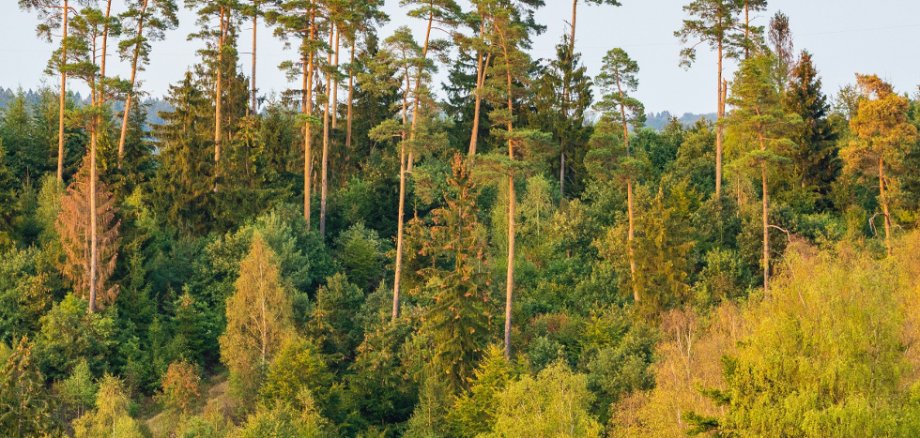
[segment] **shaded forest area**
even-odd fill
[[[422,32],[403,27],[386,36],[377,31],[388,19],[379,0],[19,0],[23,16],[38,19],[37,33],[53,43],[46,71],[61,87],[10,97],[0,117],[0,434],[12,437],[456,437],[779,436],[802,437],[918,436],[920,429],[920,291],[920,99],[866,71],[828,97],[809,51],[795,48],[790,17],[778,13],[762,28],[767,0],[687,0],[684,25],[673,33],[685,48],[673,62],[714,71],[715,117],[687,125],[674,117],[661,129],[649,128],[639,99],[640,67],[623,49],[612,47],[592,77],[576,49],[578,13],[619,6],[618,0],[575,0],[553,59],[531,59],[531,38],[545,30],[533,17],[544,0],[401,0],[402,10]],[[169,89],[160,123],[152,124],[141,88],[150,54],[178,23],[182,6],[198,15],[199,62]],[[259,92],[257,41],[278,37],[297,51],[284,68],[293,87],[275,98]],[[697,49],[714,51],[718,65],[695,65]],[[129,65],[129,78],[106,75],[106,62]],[[90,94],[79,99],[68,87],[84,83]],[[252,48],[237,43],[243,31],[253,31]],[[432,79],[438,69],[448,73],[443,84]],[[263,21],[273,34],[255,35]]]

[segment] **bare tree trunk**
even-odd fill
[[[516,234],[515,230],[516,198],[513,169],[509,169],[508,184],[508,246],[506,280],[506,294],[504,344],[504,356],[509,359],[511,355],[511,326],[514,280],[515,254],[515,242]],[[509,54],[507,44],[503,33],[499,32],[505,63],[507,102],[508,117],[507,122],[508,141],[507,145],[509,161],[514,161],[513,122],[514,107],[513,102],[513,84]]]
[[[574,57],[576,30],[577,16],[578,0],[572,0],[570,30],[568,51],[566,55],[566,66],[567,70],[564,75],[561,106],[563,117],[569,117],[570,85],[571,78],[570,74]],[[566,160],[565,151],[566,140],[562,138],[560,142],[560,160],[559,187],[560,197],[564,197],[565,191]]]
[[[338,77],[339,57],[340,49],[340,31],[338,27],[336,27],[334,42],[334,66],[335,74],[333,75],[332,88],[332,99],[331,128],[333,131],[337,129],[338,97],[339,80]]]
[[[750,55],[750,46],[751,42],[750,37],[750,27],[749,4],[749,0],[744,0],[744,4],[745,26],[744,30],[745,40],[745,49],[744,47],[745,55],[745,59],[748,59]]]
[[[885,185],[884,159],[880,157],[879,160],[879,194],[880,192],[879,201],[883,209],[885,237],[886,252],[888,256],[892,256],[891,231],[891,221],[889,207],[889,202]]]
[[[345,142],[346,148],[346,153],[351,153],[352,137],[353,111],[354,78],[354,68],[356,44],[357,35],[354,35],[351,42],[349,69],[348,88],[346,120],[346,138]]]
[[[111,6],[112,0],[107,0],[105,15],[105,21],[103,27],[102,43],[100,63],[100,75],[98,104],[102,104],[106,101],[105,90],[106,67],[107,53],[107,45],[109,30],[110,30],[109,21],[111,13]]]
[[[763,261],[764,291],[766,294],[769,290],[770,262],[769,229],[769,197],[767,181],[767,168],[766,161],[761,161],[762,193],[762,211],[763,233]],[[760,136],[761,151],[766,151],[765,142],[762,133]]]
[[[303,95],[302,109],[304,116],[304,215],[308,231],[311,227],[311,197],[312,167],[312,128],[310,118],[313,112],[313,86],[314,64],[314,50],[312,45],[316,37],[315,9],[311,9],[310,28],[305,57],[303,64]]]
[[[138,40],[135,46],[132,58],[130,78],[130,88],[127,94],[125,101],[118,145],[118,168],[122,169],[125,151],[125,146],[130,110],[132,105],[136,80],[137,69],[138,65],[145,21],[149,0],[144,0],[138,20],[137,36]]]
[[[402,109],[402,128],[400,145],[399,198],[398,206],[397,235],[397,244],[395,265],[393,297],[392,318],[394,320],[399,317],[400,299],[400,288],[402,268],[403,239],[404,229],[404,218],[406,191],[407,163],[406,144],[407,136],[406,127],[408,124],[408,91],[411,87],[408,67],[404,72],[405,90],[407,91],[403,94]]]
[[[258,24],[259,6],[258,2],[254,2],[254,8],[252,20],[252,45],[251,62],[252,66],[251,77],[251,111],[252,115],[256,115],[258,110],[257,87],[257,30]]]
[[[474,99],[474,110],[473,121],[470,143],[467,156],[474,157],[477,150],[478,137],[481,114],[482,90],[484,83],[487,69],[491,59],[491,54],[487,54],[484,60],[481,52],[478,56],[477,77],[477,84]]]
[[[325,237],[326,214],[327,201],[328,179],[329,145],[330,141],[330,105],[332,96],[331,89],[332,82],[331,71],[327,68],[324,81],[326,88],[326,97],[324,105],[323,128],[323,141],[321,161],[321,177],[320,222],[319,227],[320,235]],[[331,48],[334,41],[334,30],[330,29],[329,43]],[[332,50],[327,55],[327,65],[331,65],[332,61]]]
[[[221,155],[222,125],[222,76],[223,48],[226,31],[226,11],[224,7],[220,8],[220,33],[218,38],[216,75],[215,106],[215,123],[214,140],[215,144],[214,155],[215,166],[219,163]]]
[[[64,0],[62,13],[63,25],[61,59],[61,64],[60,68],[61,80],[59,102],[59,119],[58,142],[57,173],[57,179],[59,183],[63,183],[64,137],[64,128],[66,97],[66,84],[67,44],[69,16],[69,0]]]
[[[632,182],[632,175],[627,175],[627,198],[628,220],[627,249],[630,267],[631,283],[634,299],[637,303],[641,301],[638,284],[636,280],[636,265],[634,243],[634,235],[635,231],[634,220],[634,200]],[[624,144],[627,158],[631,156],[627,116],[624,101],[625,96],[622,87],[621,81],[618,78],[617,83],[618,92],[621,98],[620,103],[620,109],[622,124]]]
[[[721,196],[722,177],[722,154],[723,130],[720,122],[724,116],[724,103],[723,96],[724,94],[722,74],[723,76],[723,45],[720,39],[717,49],[717,61],[718,65],[717,69],[718,89],[716,139],[716,160],[715,171],[716,175],[715,188],[715,195],[717,199]]]

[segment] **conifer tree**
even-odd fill
[[[4,360],[0,369],[0,431],[11,437],[25,437],[50,435],[55,432],[52,415],[53,401],[45,388],[45,380],[32,356],[32,346],[26,338],[22,338]]]
[[[62,272],[72,283],[76,293],[88,300],[88,310],[91,314],[96,309],[111,305],[117,296],[118,286],[109,284],[109,280],[115,269],[119,244],[118,240],[120,225],[115,216],[115,200],[103,182],[92,183],[90,169],[92,165],[88,156],[61,201],[61,209],[56,222],[56,227],[64,254]],[[92,199],[94,189],[96,200]]]
[[[489,339],[489,326],[492,318],[488,282],[482,269],[485,264],[485,231],[478,222],[475,200],[477,192],[468,168],[460,154],[456,154],[451,162],[452,175],[448,180],[448,190],[445,201],[445,206],[432,212],[433,222],[427,244],[422,249],[422,254],[438,261],[433,267],[423,269],[420,275],[427,279],[425,287],[433,289],[434,303],[427,311],[425,319],[425,331],[431,335],[434,342],[434,355],[448,384],[454,391],[466,387],[475,365],[483,354]]]
[[[744,45],[738,46],[738,24],[739,0],[694,0],[682,8],[691,17],[685,20],[681,29],[675,32],[675,36],[684,44],[692,43],[681,51],[681,66],[689,67],[696,60],[696,46],[701,43],[707,44],[717,52],[717,117],[720,121],[725,115],[725,96],[727,92],[726,82],[723,78],[724,58],[736,58],[740,55],[738,49],[743,49]],[[723,135],[722,125],[718,124],[716,128],[716,188],[715,193],[717,197],[721,195],[722,178]]]
[[[786,159],[783,156],[792,145],[791,134],[794,128],[802,122],[799,116],[786,111],[782,105],[782,91],[777,80],[777,59],[768,53],[754,56],[743,62],[734,82],[730,102],[735,107],[729,119],[729,124],[741,145],[745,153],[741,160],[759,168],[761,184],[763,250],[761,262],[764,290],[769,291],[770,265],[770,256],[769,233],[771,226],[769,218],[769,189],[768,178],[770,167]]]
[[[832,184],[836,179],[841,169],[841,165],[838,155],[837,136],[828,119],[830,107],[822,90],[822,82],[813,63],[811,54],[803,50],[797,63],[792,70],[791,78],[783,97],[783,104],[787,111],[799,115],[803,123],[792,138],[795,144],[791,157],[796,180],[794,183],[819,196],[818,207],[825,209],[830,207],[827,198],[830,194]],[[784,68],[781,61],[779,68]]]
[[[129,119],[136,94],[137,73],[148,63],[151,50],[151,42],[163,40],[166,30],[175,29],[178,25],[177,6],[174,0],[132,0],[128,5],[128,9],[120,15],[124,25],[125,37],[119,44],[119,52],[123,60],[130,60],[130,69],[129,88],[125,96],[121,127],[118,145],[118,152],[119,168],[123,165],[124,156],[129,124]]]
[[[901,167],[907,147],[918,140],[917,127],[908,121],[909,99],[894,92],[893,87],[874,75],[856,75],[860,93],[856,115],[850,121],[850,128],[855,137],[841,152],[843,159],[848,170],[868,175],[876,174],[878,183],[878,201],[884,223],[885,243],[888,255],[892,254],[891,236],[892,232],[891,203],[892,192],[897,188],[896,176],[903,171]]]
[[[64,153],[65,137],[65,111],[67,95],[68,52],[69,20],[76,12],[71,2],[77,5],[88,3],[82,0],[19,0],[20,8],[30,11],[37,11],[41,22],[37,27],[37,35],[50,43],[54,32],[61,30],[61,39],[60,46],[56,52],[58,59],[52,58],[51,63],[60,74],[58,131],[57,175],[58,182],[63,182]]]
[[[638,89],[638,64],[630,58],[624,50],[618,48],[610,50],[603,60],[602,70],[597,79],[598,84],[604,92],[602,99],[596,106],[602,112],[604,120],[602,123],[615,123],[621,127],[623,146],[625,150],[625,160],[624,164],[627,169],[626,181],[627,195],[628,228],[627,235],[627,252],[629,260],[634,300],[638,303],[641,299],[636,278],[636,265],[634,244],[635,228],[635,207],[633,190],[634,176],[630,172],[632,153],[630,146],[630,126],[634,129],[642,126],[645,117],[643,104],[628,94]]]

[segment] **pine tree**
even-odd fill
[[[681,65],[688,67],[696,60],[696,46],[704,42],[717,52],[717,117],[720,121],[725,115],[725,97],[727,93],[727,86],[723,76],[724,58],[736,58],[740,56],[739,49],[743,49],[749,37],[738,38],[738,15],[741,5],[738,0],[694,0],[682,8],[691,17],[685,20],[681,29],[674,33],[684,45],[697,41],[681,50]],[[717,124],[716,133],[716,187],[715,194],[717,198],[721,194],[722,178],[723,137],[722,124]],[[750,31],[749,27],[745,25],[743,30]],[[739,38],[743,44],[738,44]]]
[[[636,279],[636,265],[634,244],[635,228],[635,211],[633,187],[635,176],[630,173],[629,167],[634,167],[630,145],[630,126],[634,129],[641,127],[645,118],[643,104],[628,94],[637,90],[639,68],[637,63],[631,59],[625,51],[619,48],[610,50],[603,60],[603,65],[601,73],[597,78],[598,84],[605,94],[596,107],[602,112],[603,123],[615,123],[621,127],[622,135],[622,141],[625,151],[624,165],[627,169],[626,181],[627,195],[628,226],[627,235],[627,250],[632,280],[634,300],[638,303],[641,299]]]
[[[765,292],[769,290],[770,262],[769,231],[771,226],[769,218],[769,192],[768,177],[770,166],[785,160],[784,156],[792,144],[791,133],[801,122],[800,116],[786,111],[782,104],[782,90],[777,79],[777,59],[768,53],[749,58],[743,62],[734,82],[730,102],[734,108],[728,122],[745,154],[741,159],[748,164],[759,167],[761,184],[763,248],[761,263],[763,271],[763,283]]]
[[[125,155],[125,143],[128,135],[129,119],[135,97],[138,93],[135,89],[137,80],[137,74],[149,60],[151,49],[151,42],[162,40],[167,30],[175,29],[178,25],[177,6],[174,0],[132,0],[129,4],[127,10],[120,15],[126,30],[125,38],[119,43],[119,53],[123,60],[130,60],[130,76],[129,83],[130,87],[125,96],[122,120],[118,145],[118,152],[119,168],[122,167]]]
[[[12,437],[25,437],[49,435],[55,432],[54,423],[52,418],[53,400],[46,391],[44,377],[32,357],[32,345],[23,337],[5,359],[0,372],[0,430],[6,435]]]
[[[850,128],[855,138],[840,151],[848,170],[866,175],[877,174],[878,186],[878,202],[884,224],[886,249],[889,257],[892,253],[892,241],[891,194],[897,187],[896,175],[904,171],[901,167],[907,147],[918,140],[917,127],[908,121],[909,99],[895,93],[892,86],[874,75],[856,75],[860,93],[856,115],[850,121]]]

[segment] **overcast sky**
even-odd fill
[[[811,51],[828,93],[833,93],[843,85],[854,81],[854,72],[875,73],[892,82],[899,91],[913,93],[920,81],[920,0],[771,0],[769,11],[756,17],[756,24],[766,25],[774,12],[781,10],[790,16],[797,51],[804,49]],[[640,88],[637,94],[649,111],[694,112],[699,113],[716,111],[715,57],[704,48],[694,66],[687,71],[678,66],[679,41],[672,36],[684,17],[681,7],[690,0],[622,0],[624,6],[616,8],[580,5],[576,44],[591,75],[595,74],[606,51],[615,47],[625,48],[640,65]],[[37,18],[18,9],[16,0],[0,0],[0,78],[0,87],[34,88],[44,84],[55,85],[55,80],[42,74],[52,47],[36,38],[34,30]],[[184,10],[180,28],[167,34],[166,41],[156,44],[153,50],[151,67],[140,75],[145,90],[159,97],[194,63],[198,41],[188,42],[186,36],[195,29],[193,13]],[[261,30],[258,73],[260,90],[277,91],[289,87],[285,77],[277,68],[278,63],[294,55],[265,30]],[[571,2],[567,0],[546,0],[547,6],[539,11],[538,20],[547,26],[547,32],[536,39],[532,55],[536,58],[552,57],[569,18]],[[410,25],[420,36],[424,23],[407,17],[398,5],[400,0],[386,0],[386,10],[391,18],[383,34],[401,25]],[[247,51],[251,43],[249,31],[243,31],[240,38],[241,51]],[[127,66],[121,64],[114,73],[126,75]],[[244,71],[249,71],[249,57],[242,56]],[[115,9],[123,2],[115,0]]]

